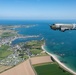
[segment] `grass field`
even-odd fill
[[[54,63],[48,63],[44,64],[34,65],[34,68],[38,75],[73,75],[65,71],[60,68],[59,68],[58,64]]]
[[[12,53],[12,51],[8,50],[9,46],[7,45],[2,45],[0,48],[0,60],[3,59]]]
[[[13,31],[6,31],[6,32],[2,32],[2,34],[1,34],[1,38],[5,38],[5,37],[11,37],[16,35],[16,32]],[[4,30],[5,31],[5,30]]]
[[[27,42],[25,46],[23,47],[25,48],[29,48],[30,49],[30,53],[33,55],[42,55],[41,52],[43,51],[41,47],[41,45],[45,42],[43,40],[41,41],[34,40],[32,41]]]

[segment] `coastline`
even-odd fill
[[[69,68],[67,67],[57,59],[57,57],[50,53],[46,51],[47,50],[43,47],[46,45],[42,45],[41,48],[48,54],[53,57],[54,60],[64,69],[74,75],[76,75],[76,72],[75,72]]]

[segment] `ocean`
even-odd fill
[[[29,28],[25,28],[23,27],[14,29],[17,30],[19,34],[26,35],[38,35],[41,37],[35,38],[20,39],[16,39],[16,40],[12,42],[12,44],[16,44],[22,42],[24,42],[32,40],[41,40],[43,37],[45,41],[45,43],[46,46],[45,47],[48,52],[54,54],[58,56],[58,59],[68,67],[75,71],[76,73],[76,30],[72,30],[66,31],[64,32],[51,30],[49,26],[50,25],[54,23],[69,23],[73,24],[71,23],[76,23],[76,20],[0,20],[0,25],[28,25],[30,26]],[[35,26],[31,26],[29,25],[34,25]]]

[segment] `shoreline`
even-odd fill
[[[48,54],[53,57],[53,58],[60,66],[61,67],[67,71],[74,75],[76,75],[76,72],[75,72],[69,68],[67,67],[57,59],[57,57],[50,53],[46,51],[47,50],[43,47],[46,45],[42,45],[41,48]]]
[[[22,39],[31,38],[36,38],[40,36],[38,35],[32,35],[30,36],[17,36],[19,37],[16,36],[12,39],[10,40],[10,44],[12,44],[12,42],[18,39]]]

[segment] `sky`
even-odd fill
[[[76,0],[0,0],[0,19],[76,19]]]

